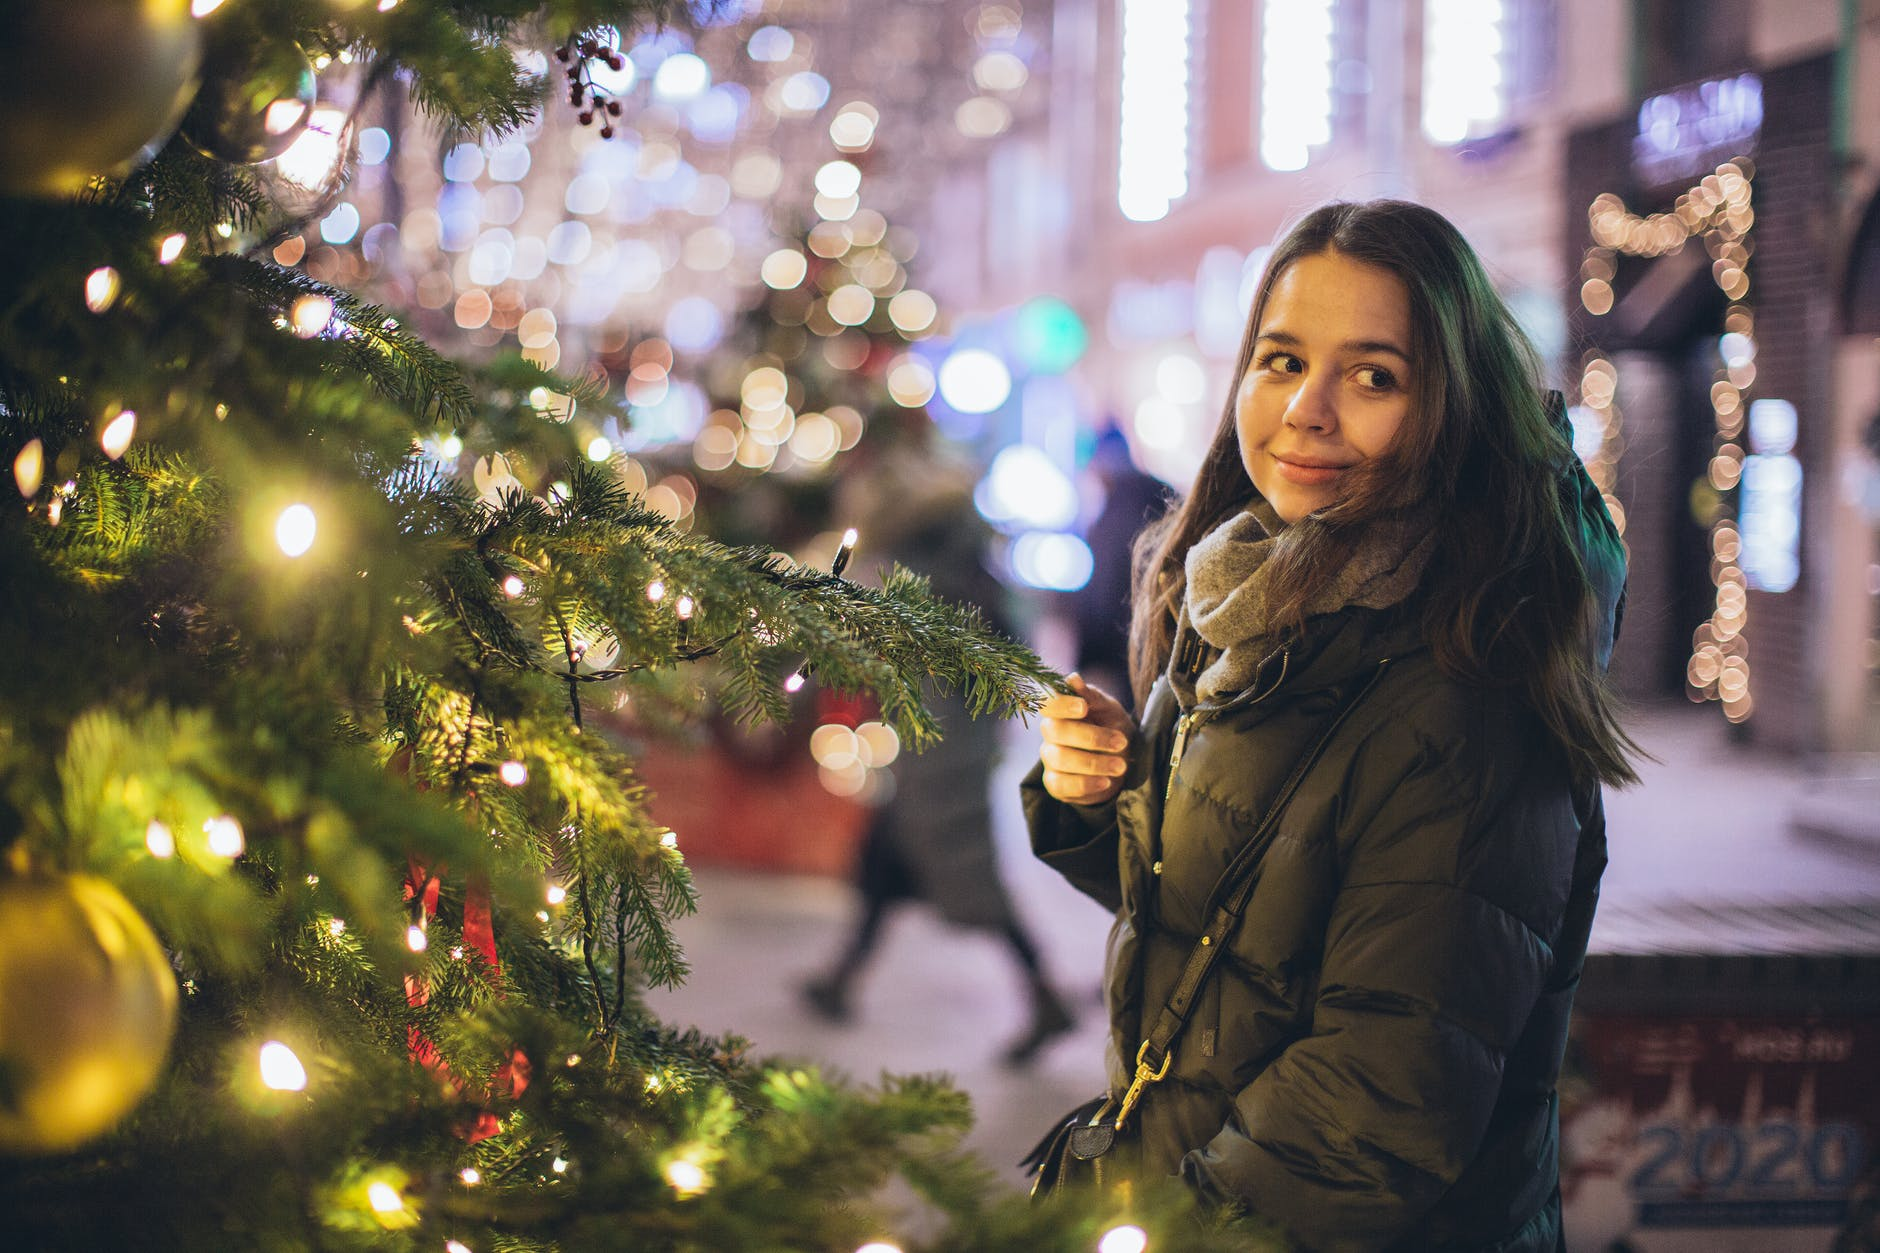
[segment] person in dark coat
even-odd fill
[[[971,716],[962,695],[929,689],[925,701],[941,725],[941,741],[920,753],[902,753],[893,764],[893,791],[872,813],[859,854],[855,882],[862,902],[852,932],[828,970],[803,985],[804,1002],[821,1017],[844,1022],[851,1013],[851,990],[876,949],[886,917],[900,903],[927,903],[952,925],[991,933],[1001,939],[1024,977],[1030,1013],[1026,1026],[1001,1052],[1010,1066],[1028,1065],[1048,1043],[1073,1029],[1076,1020],[1047,975],[1039,949],[1015,908],[997,864],[988,784],[999,753],[999,723]],[[1006,589],[983,563],[988,530],[972,505],[970,472],[948,465],[938,449],[923,440],[914,447],[882,454],[852,483],[850,513],[863,519],[862,533],[884,566],[896,563],[928,577],[939,597],[977,607],[997,630],[1011,633],[1002,606]]]
[[[1136,536],[1167,507],[1167,491],[1159,480],[1135,466],[1125,435],[1111,424],[1098,435],[1088,468],[1104,498],[1084,537],[1094,559],[1091,576],[1085,586],[1070,595],[1078,642],[1077,663],[1078,673],[1106,684],[1127,678],[1131,553]]]
[[[1601,785],[1633,783],[1635,746],[1618,725],[1604,679],[1623,589],[1623,552],[1602,500],[1574,458],[1561,407],[1537,388],[1535,358],[1463,237],[1436,212],[1401,201],[1317,209],[1277,247],[1256,297],[1224,419],[1189,496],[1146,540],[1132,633],[1132,677],[1142,721],[1094,685],[1047,701],[1040,762],[1023,785],[1035,853],[1117,914],[1109,947],[1110,1085],[1119,1099],[1142,1076],[1120,1140],[1137,1171],[1183,1178],[1201,1199],[1287,1227],[1302,1249],[1550,1252],[1561,1246],[1556,1085],[1606,853]],[[1165,1056],[1144,1048],[1204,933],[1219,953]],[[1252,893],[1236,922],[1216,909],[1249,876]]]

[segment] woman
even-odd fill
[[[1229,405],[1190,495],[1141,542],[1130,659],[1141,727],[1113,696],[1082,684],[1046,703],[1041,761],[1024,785],[1035,852],[1116,913],[1109,962],[1112,1092],[1120,1097],[1142,1073],[1122,1143],[1145,1174],[1179,1174],[1205,1199],[1282,1223],[1310,1250],[1554,1250],[1559,1244],[1556,1082],[1605,855],[1600,784],[1636,781],[1603,679],[1624,578],[1618,537],[1536,380],[1534,356],[1468,245],[1445,219],[1422,206],[1385,200],[1316,210],[1276,248],[1254,304]],[[1187,1006],[1166,1007],[1207,933],[1217,957]],[[1253,885],[1237,920],[1220,911],[1238,883]]]

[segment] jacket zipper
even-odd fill
[[[1223,703],[1211,706],[1197,706],[1179,715],[1176,725],[1165,786],[1163,805],[1165,810],[1172,797],[1173,785],[1190,733],[1208,719],[1225,711],[1255,704],[1264,699],[1284,682],[1290,655],[1290,648],[1282,648],[1275,654],[1269,656],[1256,671],[1256,676],[1276,654],[1281,660],[1280,675],[1263,691],[1248,690]]]

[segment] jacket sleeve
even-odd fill
[[[1384,1249],[1405,1233],[1450,1187],[1478,1152],[1495,1106],[1504,1063],[1544,985],[1551,950],[1531,928],[1486,897],[1464,870],[1482,849],[1521,849],[1522,806],[1489,802],[1447,763],[1425,761],[1409,766],[1347,847],[1343,882],[1332,902],[1311,1033],[1293,1043],[1236,1095],[1227,1124],[1208,1144],[1185,1155],[1180,1172],[1205,1199],[1238,1202],[1263,1218],[1288,1226],[1306,1247],[1323,1253]],[[1487,803],[1500,812],[1484,821],[1476,811]]]
[[[1113,912],[1122,905],[1118,851],[1119,832],[1116,801],[1087,806],[1061,802],[1047,793],[1042,782],[1043,765],[1037,762],[1021,783],[1023,809],[1034,855],[1061,874],[1072,885]]]

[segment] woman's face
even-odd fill
[[[1408,292],[1392,273],[1330,251],[1295,260],[1272,286],[1259,327],[1252,359],[1236,393],[1236,426],[1242,462],[1257,489],[1289,525],[1337,501],[1350,469],[1386,450],[1411,411],[1413,375]]]

